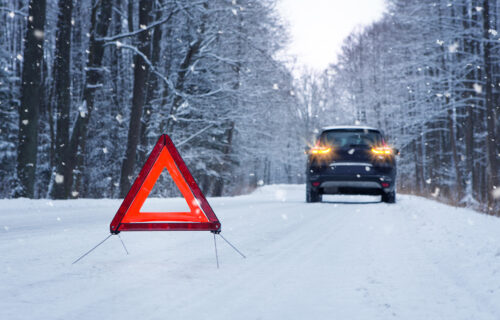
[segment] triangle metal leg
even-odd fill
[[[217,249],[217,245],[216,240],[215,233],[213,233],[214,240],[215,254],[217,267],[219,270],[219,262]]]
[[[244,258],[246,258],[246,256],[232,244],[223,236],[221,235],[223,234],[219,233],[217,234],[228,244],[237,252]],[[214,232],[214,236],[215,238],[215,234]]]
[[[125,251],[128,256],[129,254],[129,253],[120,235],[121,234],[118,234],[119,240],[120,240]]]
[[[89,254],[98,247],[102,244],[114,234],[110,234],[103,240],[95,246],[80,257],[71,264],[73,264],[77,263],[79,261]]]

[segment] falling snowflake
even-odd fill
[[[348,150],[348,154],[352,155],[355,151],[355,149],[351,148],[352,149]]]
[[[443,40],[438,40],[440,39],[436,40],[436,43],[441,46],[445,43],[444,42]]]
[[[455,53],[457,50],[459,46],[458,42],[456,42],[448,46],[448,51],[451,53]]]
[[[102,148],[103,153],[106,154],[108,153],[108,151],[107,147],[103,147],[105,148]]]
[[[55,183],[60,184],[64,182],[64,176],[58,173],[56,173],[55,176]]]
[[[12,12],[9,12],[8,16],[11,18],[14,18],[15,16],[15,15],[14,11],[10,11]]]
[[[276,83],[273,84],[273,89],[276,90],[280,89],[279,88],[278,84]]]
[[[437,186],[434,191],[431,195],[436,198],[439,196],[440,190]]]
[[[23,56],[21,54],[17,54],[16,58],[20,61],[24,60],[23,59]]]
[[[88,112],[88,110],[87,105],[85,99],[83,102],[78,108],[80,115],[81,118],[85,118]]]
[[[491,192],[494,199],[500,199],[500,188],[496,188],[496,187],[491,191],[493,192]]]
[[[28,125],[29,121],[30,120],[22,120],[22,124],[24,125]]]
[[[120,124],[124,121],[123,116],[121,114],[117,114],[115,118],[119,123]]]
[[[431,184],[432,180],[430,177],[429,179],[425,180],[426,184]]]
[[[44,32],[42,30],[36,29],[33,32],[34,36],[39,40],[42,40],[44,37]]]
[[[198,207],[199,205],[196,199],[194,197],[191,202],[191,205],[195,207]]]
[[[481,94],[482,92],[482,86],[476,83],[474,83],[473,86],[474,91],[478,94]]]

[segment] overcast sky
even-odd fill
[[[291,43],[285,54],[291,56],[296,56],[298,64],[313,68],[319,71],[324,69],[331,63],[335,61],[336,56],[339,52],[344,38],[359,25],[367,25],[381,17],[385,8],[384,0],[280,0],[278,8],[284,18],[290,26],[291,38]]]

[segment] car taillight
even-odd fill
[[[382,182],[381,184],[383,188],[388,188],[390,184],[387,182]]]
[[[372,153],[373,153],[377,155],[392,155],[393,153],[393,149],[389,147],[376,147],[371,149]]]
[[[309,152],[314,155],[323,155],[328,154],[333,150],[329,147],[313,147],[315,148],[311,148]]]

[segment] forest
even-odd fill
[[[204,191],[212,196],[243,193],[261,184],[274,182],[297,183],[301,177],[302,165],[297,157],[304,149],[298,132],[297,99],[293,90],[293,77],[283,63],[273,57],[284,44],[288,36],[280,22],[272,1],[192,1],[151,0],[134,1],[118,0],[4,1],[0,3],[0,84],[1,122],[0,145],[0,197],[54,198],[59,199],[83,197],[123,197],[159,136],[164,133],[169,134]],[[156,195],[170,196],[176,188],[169,188],[168,176],[162,177],[167,187],[154,190]]]
[[[398,160],[399,192],[416,194],[500,216],[500,65],[500,4],[495,0],[416,1],[388,0],[385,16],[371,25],[355,30],[345,41],[336,61],[324,71],[302,70],[298,76],[293,61],[287,61],[279,55],[289,40],[286,24],[278,14],[274,0],[211,0],[189,1],[167,0],[0,0],[0,197],[52,198],[56,199],[77,198],[124,197],[159,135],[166,133],[170,135],[205,193],[211,196],[244,194],[263,184],[304,182],[305,159],[304,148],[323,125],[364,124],[381,128],[401,153]],[[167,176],[163,177],[165,187],[153,191],[158,197],[175,195]]]

